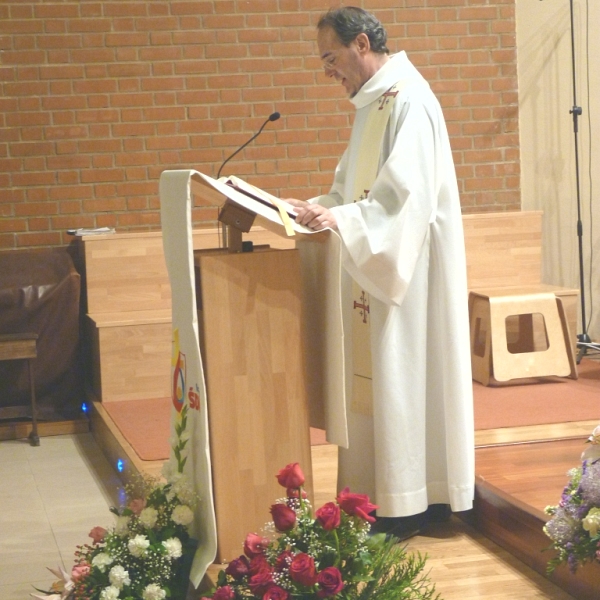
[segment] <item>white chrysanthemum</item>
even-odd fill
[[[121,565],[117,565],[112,567],[109,573],[109,580],[112,585],[120,590],[125,586],[129,586],[131,582],[128,571],[126,571]]]
[[[164,600],[166,597],[166,591],[161,588],[157,583],[153,583],[148,585],[147,585],[142,593],[143,600]]]
[[[192,505],[195,500],[195,493],[193,488],[187,478],[182,478],[172,485],[172,489],[179,501],[183,504],[188,505]]]
[[[101,552],[93,557],[91,562],[93,567],[97,567],[103,574],[106,570],[107,566],[111,564],[114,560],[107,553]]]
[[[192,522],[194,517],[193,513],[189,507],[185,505],[179,505],[174,508],[171,517],[174,522],[183,526],[187,526]]]
[[[142,525],[148,529],[152,529],[156,524],[158,517],[158,512],[155,508],[151,507],[147,507],[142,510],[139,516],[139,520]]]
[[[111,585],[102,590],[100,594],[100,600],[117,600],[119,597],[120,591],[116,586]]]
[[[150,543],[147,537],[143,535],[137,535],[128,541],[128,548],[131,554],[136,557],[140,557],[144,555]]]
[[[175,559],[182,556],[182,545],[179,539],[174,537],[162,542],[162,544],[165,548],[167,552],[167,556],[171,559]]]
[[[589,532],[590,537],[595,537],[598,533],[599,528],[600,530],[600,508],[591,508],[587,515],[582,521],[582,525],[585,530]]]
[[[128,533],[128,529],[130,518],[129,516],[125,516],[121,515],[116,517],[115,532],[117,535],[122,536],[126,535]]]

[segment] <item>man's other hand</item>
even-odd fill
[[[285,201],[294,206],[296,214],[296,222],[316,231],[319,231],[326,228],[337,229],[337,223],[334,214],[328,209],[318,204],[313,204],[299,200],[286,198]]]

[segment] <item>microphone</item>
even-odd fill
[[[220,167],[217,175],[217,179],[219,179],[221,171],[227,162],[243,149],[255,139],[261,133],[264,128],[269,122],[278,120],[281,116],[279,112],[273,112],[263,124],[255,135],[253,136],[225,160]]]

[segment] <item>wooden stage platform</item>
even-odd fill
[[[537,572],[545,576],[547,563],[554,553],[546,550],[551,542],[543,532],[543,527],[548,519],[544,512],[545,506],[558,504],[564,487],[568,481],[567,472],[580,464],[578,459],[585,448],[585,441],[598,421],[580,424],[583,435],[574,437],[553,438],[542,441],[509,443],[476,448],[476,489],[475,508],[465,519],[487,537]],[[595,563],[578,570],[574,577],[566,567],[559,567],[549,579],[579,600],[600,599],[600,564]],[[563,432],[569,437],[576,424],[568,424]]]

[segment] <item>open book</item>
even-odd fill
[[[192,189],[204,202],[206,206],[215,206],[223,204],[223,196],[229,201],[256,215],[265,227],[274,230],[273,225],[280,230],[283,228],[288,237],[297,234],[314,234],[314,231],[295,222],[296,213],[292,205],[235,176],[223,177],[218,180],[196,171],[192,177]],[[220,193],[220,195],[207,193],[206,186]],[[202,188],[196,188],[197,184],[202,184]],[[280,235],[284,232],[277,231]]]
[[[225,183],[234,189],[276,210],[282,205],[287,214],[293,219],[297,218],[294,207],[285,201],[276,197],[261,189],[248,183],[241,179],[235,176],[229,176]]]

